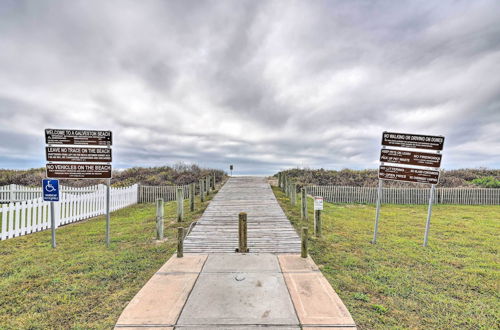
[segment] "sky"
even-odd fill
[[[227,0],[209,1],[44,1],[0,0],[0,168],[22,169],[45,166],[44,128],[113,130],[113,168],[169,165],[182,162],[227,170],[232,163],[237,174],[270,174],[285,168],[365,169],[378,167],[382,131],[438,135],[446,136],[442,167],[446,169],[487,167],[500,169],[500,1],[392,1],[231,1]]]

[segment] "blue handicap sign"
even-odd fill
[[[54,202],[59,201],[59,180],[55,179],[43,179],[42,182],[43,200],[46,201],[50,201]]]

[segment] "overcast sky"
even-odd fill
[[[443,168],[483,167],[500,168],[500,1],[352,1],[88,1],[40,1],[0,0],[0,168],[44,167],[44,128],[112,129],[114,136],[114,168],[167,165],[181,161],[225,169],[233,163],[238,173],[270,173],[289,167],[358,168],[377,168],[381,136],[383,130],[446,136]]]

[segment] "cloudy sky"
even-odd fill
[[[481,167],[500,168],[500,1],[352,1],[167,1],[40,1],[0,0],[0,168],[44,167],[44,128],[112,129],[114,136],[114,168],[171,164],[181,161],[225,169],[232,163],[239,173],[270,173],[287,167],[368,168],[377,168],[381,136],[383,130],[446,136],[443,168]]]

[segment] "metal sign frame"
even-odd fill
[[[401,181],[431,184],[426,225],[425,229],[423,247],[427,246],[432,212],[432,207],[436,185],[439,181],[440,174],[439,169],[441,164],[442,156],[441,152],[444,147],[444,136],[439,136],[386,132],[382,132],[382,147],[380,155],[380,164],[378,176],[379,177],[377,193],[376,210],[374,229],[374,234],[371,243],[376,244],[377,239],[378,227],[383,189],[383,181],[388,180]],[[419,150],[424,149],[436,152],[424,152],[408,150],[409,149],[415,149]],[[395,147],[404,149],[392,149],[386,147]],[[407,166],[393,166],[395,165],[403,164]],[[393,174],[386,177],[387,173]],[[389,169],[389,173],[384,171]],[[392,163],[387,166],[386,163]]]

